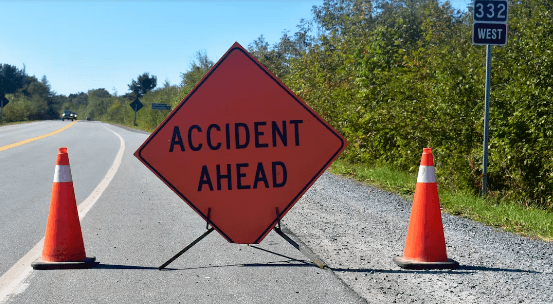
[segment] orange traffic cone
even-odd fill
[[[432,152],[432,148],[424,148],[421,160],[417,181],[408,230],[403,257],[396,257],[393,259],[396,264],[403,268],[410,269],[450,269],[459,268],[459,263],[447,258],[445,241],[438,194]]]
[[[61,147],[58,152],[49,213],[44,242],[42,257],[31,265],[35,269],[85,268],[93,267],[95,261],[95,257],[86,257],[76,202],[68,156],[66,147]]]

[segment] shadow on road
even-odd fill
[[[543,272],[536,271],[517,269],[496,268],[490,267],[479,266],[461,265],[457,270],[415,270],[393,269],[348,268],[335,268],[327,266],[324,267],[336,272],[365,273],[369,274],[386,273],[396,274],[405,273],[432,274],[469,274],[480,271],[503,272],[538,274]],[[314,267],[319,268],[315,264],[306,260],[300,260],[293,258],[261,248],[250,246],[253,248],[268,252],[286,258],[287,260],[258,263],[232,264],[203,266],[180,268],[165,268],[163,271],[204,269],[228,267]],[[115,269],[138,270],[158,270],[158,267],[126,265],[105,264],[97,263],[91,268],[98,269]]]
[[[312,264],[312,263],[302,260],[300,260],[287,256],[277,253],[276,252],[265,249],[255,246],[250,245],[249,247],[255,249],[269,253],[275,255],[286,258],[290,260],[299,262],[308,264]]]
[[[156,270],[159,268],[155,267],[142,266],[124,265],[104,264],[98,263],[98,264],[91,268],[98,269],[120,269],[139,270]]]
[[[535,271],[518,269],[514,269],[496,268],[480,266],[461,265],[459,269],[464,270],[484,271],[503,272],[510,272],[525,273],[540,274],[543,272]]]
[[[171,268],[169,267],[160,269],[164,271],[185,270],[203,269],[227,267],[299,267],[318,267],[311,262],[306,260],[301,260],[258,247],[254,246],[248,246],[252,248],[285,258],[287,260],[276,261],[272,261],[264,263],[248,263],[236,264],[214,265],[180,268]],[[91,268],[98,269],[116,269],[139,270],[159,270],[159,267],[141,266],[127,265],[105,264],[97,263]]]
[[[236,267],[314,267],[318,268],[317,266],[307,261],[292,261],[287,260],[283,261],[277,261],[262,263],[257,263],[235,264],[214,265],[193,267],[179,268],[166,268],[162,271],[169,270],[187,270],[208,269],[213,268]]]
[[[371,273],[408,273],[431,274],[440,274],[444,273],[451,274],[470,274],[476,271],[506,272],[522,273],[541,274],[541,272],[526,270],[516,269],[496,268],[480,266],[461,265],[458,269],[452,270],[414,270],[392,269],[358,269],[338,268],[334,268],[330,267],[328,268],[336,272],[344,272]]]

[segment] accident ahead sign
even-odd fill
[[[236,42],[219,61],[168,116],[134,154],[200,215],[211,223],[216,230],[230,242],[251,244],[260,242],[275,225],[278,219],[289,210],[345,148],[348,143],[335,130],[241,46]]]

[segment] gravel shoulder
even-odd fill
[[[393,257],[402,256],[409,222],[411,203],[394,194],[360,184],[351,180],[325,173],[319,179],[290,211],[282,221],[283,225],[305,244],[329,266],[339,278],[369,303],[460,303],[553,303],[553,243],[521,237],[462,218],[446,214],[442,214],[448,257],[460,263],[461,267],[456,270],[403,270],[393,263]]]

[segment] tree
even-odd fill
[[[311,41],[312,37],[309,35],[310,25],[308,21],[302,20],[301,26],[298,26],[300,30],[292,35],[289,35],[289,31],[284,31],[280,41],[271,46],[269,44],[262,35],[248,45],[248,51],[254,56],[266,67],[281,80],[283,80],[290,74],[290,60],[293,58],[297,58],[305,54],[312,43]]]
[[[23,87],[25,80],[25,74],[14,66],[7,64],[0,64],[0,94],[4,94],[15,93],[19,89]]]
[[[52,91],[51,86],[48,81],[46,75],[43,75],[40,82],[45,85],[48,90],[48,97],[54,97],[57,93],[54,91]]]
[[[71,100],[71,102],[76,104],[78,106],[87,106],[88,104],[88,94],[83,92],[81,92],[77,94],[71,94],[67,97]]]
[[[269,44],[265,39],[263,35],[262,35],[248,45],[248,51],[262,63],[266,67],[274,74],[279,78],[282,78],[286,73],[287,62],[286,61],[286,56],[281,51],[278,47],[278,43],[271,48]],[[285,33],[283,39],[289,37]]]
[[[183,87],[187,92],[191,90],[203,77],[207,71],[209,71],[214,64],[208,57],[205,52],[199,51],[196,53],[196,57],[190,65],[189,69],[186,73],[182,73],[181,76],[182,80],[181,83]]]
[[[88,95],[89,97],[93,95],[97,98],[107,98],[112,97],[110,93],[105,89],[103,88],[98,88],[100,89],[90,90],[88,91]]]
[[[137,77],[137,80],[132,80],[132,83],[128,85],[130,91],[132,91],[136,97],[139,97],[144,95],[148,92],[155,88],[157,84],[157,77],[154,75],[150,76],[147,72]]]

